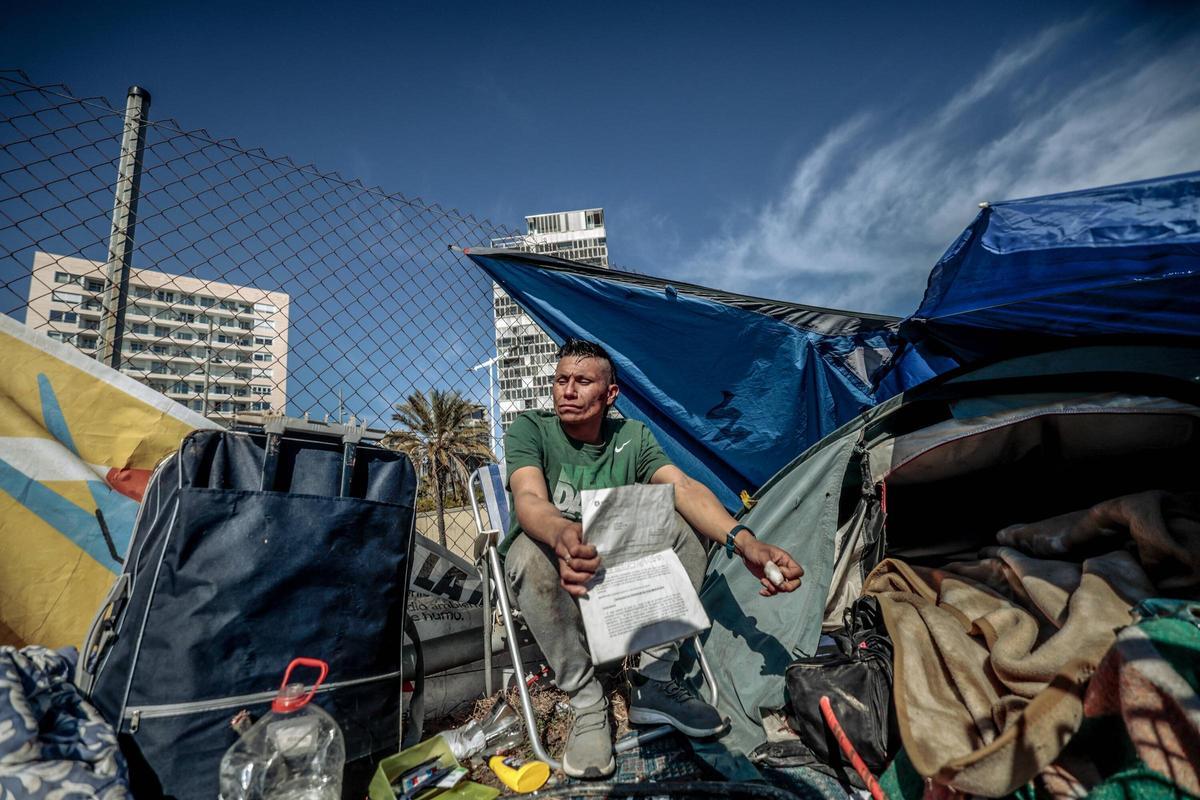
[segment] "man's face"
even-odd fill
[[[569,356],[560,359],[557,365],[553,386],[553,397],[555,410],[561,421],[570,425],[583,424],[604,416],[608,406],[616,398],[618,391],[616,384],[609,383],[610,375],[607,363],[598,358]]]

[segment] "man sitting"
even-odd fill
[[[505,457],[515,512],[503,552],[507,579],[528,626],[554,672],[557,686],[568,694],[575,717],[562,760],[564,772],[573,777],[603,778],[615,769],[607,702],[594,672],[577,601],[601,564],[596,548],[582,540],[580,492],[639,483],[674,484],[677,515],[672,546],[698,591],[706,568],[706,553],[694,532],[734,549],[762,585],[763,596],[796,590],[803,570],[784,549],[758,541],[747,527],[736,522],[709,489],[672,464],[651,433],[641,422],[607,417],[619,392],[613,360],[599,344],[571,339],[559,351],[553,386],[554,411],[526,411],[515,419],[505,435]],[[723,725],[718,712],[671,675],[679,651],[674,643],[642,651],[638,672],[630,676],[630,721],[637,724],[668,723],[686,735],[700,737],[717,733]],[[772,561],[785,578],[778,586],[763,572]]]

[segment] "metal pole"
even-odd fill
[[[209,414],[210,396],[211,376],[213,352],[212,342],[213,332],[213,319],[211,313],[208,313],[208,331],[205,350],[206,354],[204,384],[204,404],[203,415],[207,418]]]
[[[488,392],[489,404],[488,413],[489,435],[491,442],[491,449],[494,456],[497,451],[497,441],[495,433],[495,427],[496,423],[495,414],[495,397],[493,371],[496,362],[494,358],[487,368],[488,378]]]
[[[495,409],[495,395],[492,368],[499,362],[500,354],[470,368],[473,372],[485,367],[488,371],[488,390],[489,406],[488,410],[489,430],[489,441],[493,454],[497,453],[498,441],[495,431],[496,422]]]
[[[126,311],[129,275],[134,245],[134,237],[145,141],[146,124],[151,98],[149,91],[133,85],[127,92],[127,102],[106,267],[106,280],[97,354],[100,360],[114,368],[120,367],[122,338]]]

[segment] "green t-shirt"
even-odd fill
[[[658,469],[672,463],[645,424],[633,420],[605,418],[601,428],[602,444],[590,444],[570,439],[563,430],[556,414],[551,411],[527,411],[518,416],[509,426],[505,439],[506,486],[511,492],[511,476],[518,469],[528,466],[540,467],[545,477],[549,499],[567,519],[581,520],[581,490],[609,488],[637,483],[648,483]],[[499,549],[502,557],[517,535],[523,533],[514,507],[511,511],[510,531]]]

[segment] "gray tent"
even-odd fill
[[[703,647],[717,674],[723,713],[731,717],[732,729],[716,743],[697,743],[700,753],[730,778],[749,779],[755,772],[746,756],[765,740],[761,711],[783,705],[784,669],[797,657],[814,653],[823,628],[836,627],[847,604],[860,592],[866,574],[886,556],[934,566],[994,543],[998,529],[1084,507],[1110,496],[1153,488],[1180,489],[1200,487],[1200,347],[1181,345],[1082,346],[1005,360],[949,375],[874,407],[809,449],[765,484],[743,519],[763,540],[786,547],[806,569],[802,585],[793,595],[761,598],[758,581],[735,560],[714,552],[701,596],[714,622]]]

